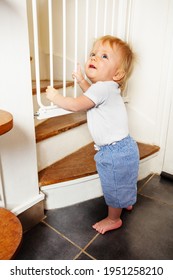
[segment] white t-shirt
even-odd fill
[[[92,137],[95,143],[100,146],[110,144],[116,141],[119,141],[124,138],[129,134],[128,126],[128,122],[126,109],[122,98],[120,94],[120,90],[117,83],[112,81],[107,81],[103,82],[99,82],[92,84],[88,90],[83,94],[92,100],[96,106],[87,111],[87,116],[88,126]]]

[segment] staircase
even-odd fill
[[[92,140],[87,127],[86,113],[80,112],[56,117],[48,119],[36,124],[36,141],[37,149],[39,186],[41,191],[45,194],[45,209],[50,209],[63,207],[97,197],[101,196],[102,192],[98,175],[96,169],[94,158],[95,152]],[[150,164],[151,160],[156,156],[159,150],[158,146],[141,143],[137,143],[139,148],[140,156],[140,168],[143,174],[139,175],[139,179],[142,179],[151,173]],[[44,92],[45,86],[45,80],[42,84],[42,91]],[[57,82],[56,87],[60,87],[61,82]],[[69,87],[73,86],[72,82],[69,82]],[[34,82],[33,84],[33,93],[34,91]],[[50,83],[47,80],[46,83]]]

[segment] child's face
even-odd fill
[[[115,46],[112,48],[107,41],[103,44],[100,40],[94,44],[94,45],[89,58],[85,66],[85,70],[87,77],[92,81],[90,82],[95,83],[99,81],[111,81],[115,80],[116,82],[116,77],[120,62],[120,58],[119,56]]]

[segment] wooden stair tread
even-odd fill
[[[140,156],[140,160],[144,159],[144,158],[148,157],[153,154],[158,152],[160,149],[160,147],[159,146],[147,144],[143,143],[137,142],[139,150]]]
[[[70,180],[72,180],[83,177],[95,174],[97,173],[94,158],[95,152],[93,143],[90,143],[72,154],[67,156],[64,158],[44,169],[39,172],[39,185],[42,186],[49,185]],[[154,145],[150,145],[142,143],[138,143],[139,151],[140,155],[140,159],[143,159],[159,151],[159,147]]]
[[[47,80],[41,80],[40,83],[40,90],[41,92],[45,92],[45,91],[48,85],[49,87],[50,83],[50,80],[46,79]],[[63,81],[55,80],[54,81],[54,88],[58,89],[63,88]],[[34,79],[32,82],[32,94],[36,94],[36,82]],[[72,81],[66,81],[66,87],[69,87],[74,85],[74,82]]]
[[[95,149],[94,151],[93,143],[91,143],[82,148],[68,156],[51,165],[43,170],[39,172],[39,178],[40,186],[52,184],[59,182],[61,182],[75,179],[80,178],[84,176],[92,175],[97,173],[96,171],[94,159]]]
[[[86,118],[86,113],[84,112],[79,112],[77,113],[69,114],[55,117],[47,119],[47,120],[36,126],[35,130],[36,134],[36,142],[38,142],[48,138],[59,134],[63,132],[78,126],[82,124],[86,123],[87,119]]]

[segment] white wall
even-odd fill
[[[130,26],[130,30],[129,39],[137,52],[138,58],[136,67],[132,77],[129,83],[128,94],[130,101],[128,105],[128,109],[130,128],[132,134],[137,140],[157,145],[161,147],[159,158],[157,157],[153,166],[153,171],[160,173],[162,170],[163,163],[166,146],[166,141],[169,119],[169,112],[173,87],[172,86],[172,75],[173,67],[172,63],[173,49],[173,1],[171,0],[160,1],[154,0],[148,0],[144,1],[140,0],[132,0],[132,18]],[[172,136],[173,132],[171,129],[170,133]]]
[[[167,91],[165,86],[167,83],[168,71],[168,67],[171,54],[170,50],[172,42],[173,23],[172,14],[172,9],[171,4],[173,1],[167,0],[166,1],[148,0],[144,1],[140,0],[135,0],[133,3],[133,18],[130,29],[130,40],[137,53],[138,59],[134,73],[129,87],[130,107],[132,110],[137,111],[141,120],[145,118],[146,122],[144,126],[140,124],[138,118],[133,124],[133,131],[135,135],[135,123],[137,126],[137,138],[152,142],[155,140],[158,145],[159,143],[159,139],[155,139],[155,135],[157,127],[158,115],[159,114],[164,112],[158,112],[159,106],[159,99],[163,102],[167,98],[169,98],[170,93],[165,92]],[[162,103],[162,109],[164,104]],[[149,130],[147,132],[147,126]]]
[[[14,126],[12,130],[6,134],[0,137],[0,147],[2,170],[2,178],[4,187],[7,206],[8,209],[13,210],[17,207],[19,212],[21,213],[20,206],[24,208],[30,205],[31,206],[34,201],[44,199],[39,194],[37,174],[37,167],[34,125],[31,83],[29,45],[28,40],[27,18],[26,15],[26,2],[19,0],[7,0],[3,1],[0,1],[0,33],[1,37],[0,52],[0,109],[6,110],[13,114],[14,122]]]

